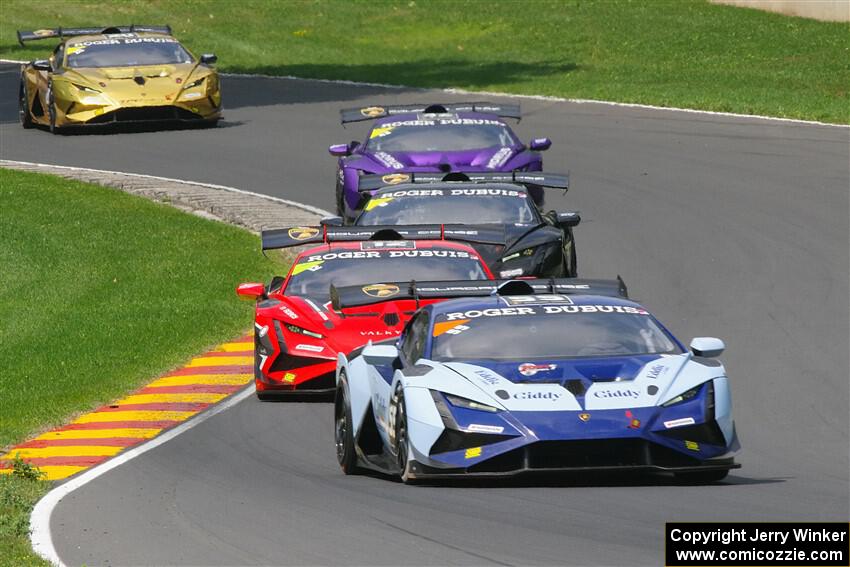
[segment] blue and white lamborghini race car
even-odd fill
[[[732,417],[730,387],[724,366],[715,359],[725,348],[721,339],[694,338],[688,350],[642,306],[627,299],[622,281],[563,279],[498,282],[441,282],[392,284],[412,298],[465,297],[427,305],[414,314],[399,339],[369,345],[338,359],[335,435],[338,460],[348,475],[363,467],[400,475],[404,481],[454,475],[507,475],[536,471],[663,470],[693,482],[714,482],[738,466],[733,457],[739,446]],[[337,305],[382,301],[344,287],[331,293]]]

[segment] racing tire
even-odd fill
[[[572,229],[570,229],[568,235],[567,234],[570,247],[568,258],[565,258],[566,263],[565,272],[566,277],[578,277],[577,266],[577,257],[574,237]]]
[[[337,215],[345,219],[345,211],[344,188],[340,183],[336,183],[336,199]]]
[[[675,477],[678,481],[689,484],[708,484],[720,481],[726,478],[729,472],[728,468],[727,469],[716,470],[693,472],[689,472],[675,473]]]
[[[409,455],[409,442],[407,432],[407,426],[406,409],[403,391],[399,386],[397,393],[395,424],[395,436],[397,464],[399,469],[399,475],[403,483],[407,484],[411,484],[414,479],[410,466]]]
[[[29,107],[29,100],[26,82],[22,76],[19,89],[19,117],[21,125],[24,129],[31,129],[35,126]]]
[[[344,474],[349,475],[357,474],[359,470],[353,435],[353,421],[347,391],[347,383],[343,372],[336,392],[334,410],[334,427],[335,443],[338,462]]]
[[[59,134],[59,129],[56,125],[56,114],[55,101],[54,99],[52,85],[49,84],[47,93],[48,103],[48,107],[49,129],[52,134]]]

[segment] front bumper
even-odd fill
[[[628,410],[618,409],[583,412],[520,412],[492,414],[454,408],[451,421],[441,415],[441,426],[425,424],[423,418],[415,423],[416,430],[411,430],[411,437],[422,441],[422,446],[413,445],[414,472],[419,476],[493,475],[506,476],[532,472],[601,471],[619,470],[624,471],[697,472],[738,468],[733,456],[741,447],[730,415],[708,415],[700,400],[696,399],[670,408],[648,407]],[[675,420],[691,422],[686,425],[675,424]],[[487,428],[498,433],[482,433]],[[680,419],[688,413],[688,420]]]
[[[411,470],[416,478],[432,478],[466,476],[498,477],[513,476],[533,473],[642,472],[688,473],[735,469],[741,466],[728,456],[713,459],[701,460],[681,454],[660,445],[641,439],[612,439],[595,441],[540,441],[511,450],[467,467],[436,467],[434,461],[427,459],[431,465],[415,460],[411,464]]]
[[[134,104],[130,105],[118,104],[99,98],[90,102],[99,104],[84,104],[78,101],[59,105],[56,125],[61,127],[74,126],[94,126],[124,123],[129,124],[167,122],[190,123],[212,122],[221,118],[221,106],[208,96],[191,102],[171,102],[164,100],[158,100],[145,104]]]

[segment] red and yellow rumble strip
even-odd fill
[[[252,380],[253,366],[253,339],[249,336],[220,346],[191,360],[185,367],[167,374],[126,397],[78,418],[69,424],[13,447],[0,458],[0,474],[10,473],[11,461],[18,454],[24,460],[39,467],[49,480],[63,479],[93,466],[122,452],[127,448],[143,442],[184,421],[241,389]]]

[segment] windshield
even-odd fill
[[[397,152],[440,151],[460,151],[499,147],[507,147],[517,145],[517,141],[506,124],[497,120],[487,119],[456,118],[452,119],[429,119],[401,121],[384,123],[374,128],[370,133],[367,148],[372,151]]]
[[[67,46],[66,51],[66,67],[75,68],[114,67],[188,63],[192,62],[192,58],[177,40],[167,37],[113,37],[106,39],[80,42]]]
[[[400,224],[463,224],[473,222],[477,224],[497,223],[502,224],[530,224],[540,222],[525,193],[521,191],[504,189],[468,189],[403,190],[395,191],[374,196],[366,204],[356,223],[361,226]]]
[[[303,256],[293,268],[285,291],[286,295],[306,296],[325,302],[329,300],[329,290],[331,283],[338,287],[368,284],[378,282],[394,282],[414,280],[428,281],[477,280],[489,279],[477,255],[463,250],[440,248],[417,249],[413,241],[399,243],[408,249],[386,250],[340,250]]]
[[[602,305],[562,305],[531,306],[473,310],[440,315],[434,325],[431,360],[522,360],[677,353],[681,352],[675,342],[645,310],[633,307]]]

